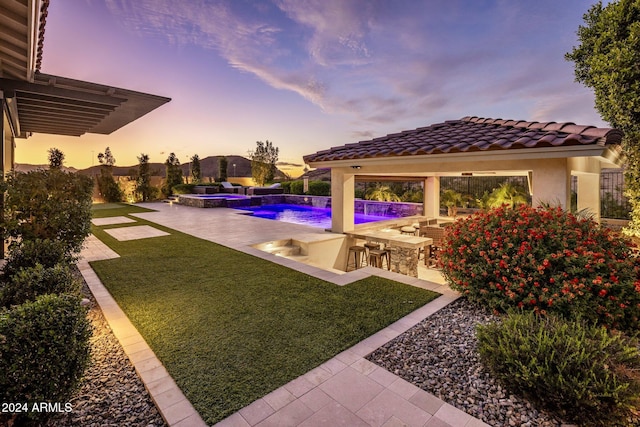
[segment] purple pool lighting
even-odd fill
[[[215,199],[213,200],[220,199],[228,200],[231,199],[244,199],[248,198],[248,196],[236,194],[226,193],[219,193],[217,194],[191,194],[184,197],[187,197],[197,199],[202,199],[206,200]]]
[[[331,209],[291,204],[274,204],[260,206],[241,208],[242,210],[251,211],[253,216],[261,218],[286,222],[327,229],[331,228]],[[390,216],[367,215],[356,213],[354,219],[355,224],[386,220],[391,219],[396,217]]]

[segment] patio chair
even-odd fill
[[[247,191],[247,195],[260,195],[279,194],[283,194],[285,189],[281,188],[281,183],[276,183],[269,186],[263,187],[250,187]]]
[[[224,181],[226,182],[221,182],[221,184],[223,188],[223,192],[228,193],[238,194],[242,191],[242,187],[236,186],[235,186],[229,182]]]
[[[433,243],[431,246],[430,255],[427,257],[425,253],[425,266],[426,264],[429,268],[433,262],[434,266],[438,257],[444,241],[445,228],[433,226],[421,226],[420,229],[420,236],[433,239]]]
[[[437,219],[435,218],[429,218],[425,220],[423,220],[418,222],[419,226],[418,228],[420,228],[424,226],[437,226]]]

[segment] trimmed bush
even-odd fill
[[[0,312],[0,391],[0,402],[63,402],[67,401],[79,383],[90,356],[90,344],[91,326],[86,316],[87,310],[81,306],[79,296],[63,295],[42,295],[35,300]]]
[[[196,185],[197,184],[179,184],[174,186],[173,186],[172,190],[174,194],[190,194],[194,193],[194,189]]]
[[[331,192],[331,183],[323,181],[310,181],[308,185],[308,194],[318,196],[330,196]]]
[[[79,174],[67,173],[57,169],[32,171],[26,173],[14,172],[10,173],[5,181],[0,182],[0,190],[5,192],[4,215],[3,225],[8,236],[25,240],[42,239],[60,240],[66,243],[71,250],[79,252],[83,242],[90,232],[90,227],[93,186],[93,181],[90,177]]]
[[[69,266],[75,262],[75,257],[70,254],[68,246],[63,242],[55,240],[44,239],[25,240],[19,245],[11,248],[7,262],[3,269],[4,273],[4,280],[8,281],[19,271],[26,268],[31,268],[40,265],[45,268],[52,268],[59,264]]]
[[[578,317],[610,327],[632,332],[640,327],[640,288],[638,260],[632,256],[627,242],[590,219],[578,218],[562,209],[545,207],[535,208],[522,205],[515,208],[503,207],[476,213],[448,227],[440,260],[444,275],[453,289],[460,291],[471,299],[498,311],[504,311],[510,307],[528,308],[540,313],[554,312],[570,319]]]
[[[48,294],[61,294],[65,293],[79,295],[81,290],[81,285],[79,281],[75,279],[71,270],[68,266],[61,264],[45,268],[40,264],[35,265],[37,266],[22,269],[15,273],[8,282],[0,284],[0,306],[5,307],[22,304],[22,303],[35,300],[37,296]]]
[[[290,193],[293,194],[300,195],[304,194],[304,184],[302,180],[298,180],[300,181],[291,181],[290,186]]]
[[[640,403],[640,353],[637,340],[629,338],[619,333],[612,333],[602,327],[588,325],[583,322],[570,322],[555,316],[539,316],[532,312],[510,313],[502,322],[477,326],[478,346],[481,359],[488,369],[512,391],[541,403],[544,407],[557,413],[560,418],[585,425],[626,426],[635,409]]]

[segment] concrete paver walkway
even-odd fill
[[[132,215],[191,235],[218,243],[289,267],[340,285],[344,285],[371,275],[376,275],[439,292],[442,296],[413,312],[305,374],[263,397],[217,424],[221,427],[276,426],[371,426],[478,427],[486,424],[389,372],[363,358],[382,345],[404,332],[458,297],[443,282],[441,276],[429,270],[431,282],[369,267],[343,274],[338,274],[269,254],[248,246],[270,240],[286,239],[297,233],[324,233],[320,229],[239,215],[231,209],[201,209],[175,205],[155,204],[142,205],[157,211]],[[79,266],[115,334],[119,339],[166,421],[170,426],[202,426],[203,422],[150,349],[111,297],[88,264],[89,261],[119,256],[92,236],[87,242]]]

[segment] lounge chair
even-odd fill
[[[282,188],[280,183],[276,183],[269,186],[263,187],[250,187],[247,191],[247,195],[260,195],[279,194],[284,194],[284,189]]]
[[[234,186],[234,185],[230,183],[225,181],[226,182],[221,182],[222,188],[223,188],[222,192],[229,193],[238,194],[242,192],[243,192],[243,187],[239,186]]]

